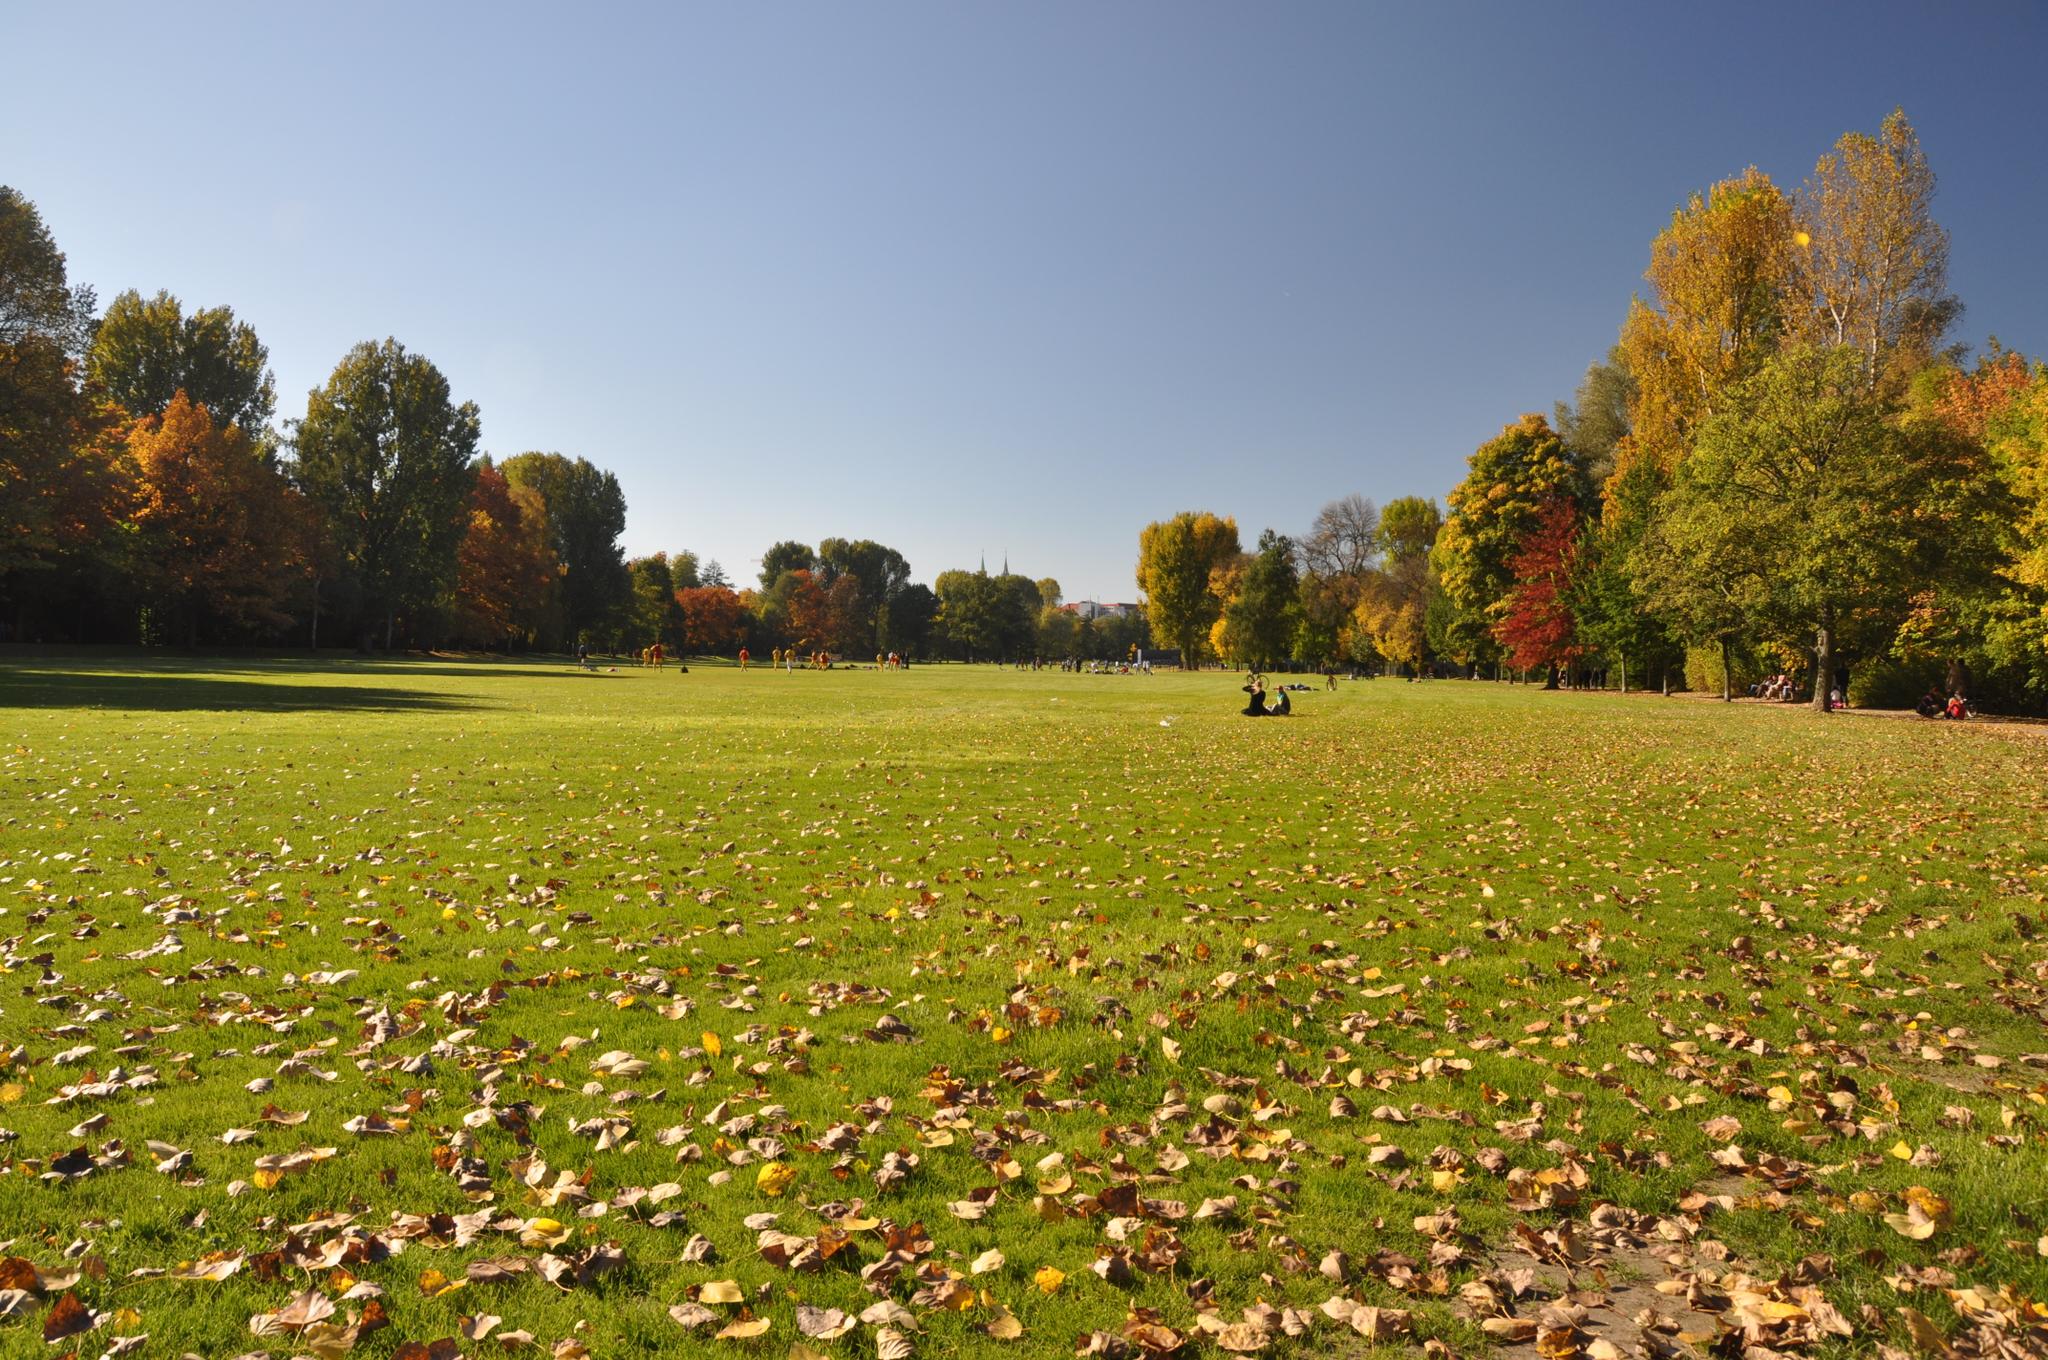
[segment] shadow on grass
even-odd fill
[[[56,668],[0,666],[0,709],[72,708],[146,711],[371,712],[419,712],[472,710],[491,706],[463,696],[384,687],[312,683],[285,683],[170,672],[137,674]]]

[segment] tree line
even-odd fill
[[[1992,341],[1974,359],[1951,337],[1963,307],[1947,288],[1948,236],[1931,214],[1936,179],[1904,111],[1894,111],[1875,133],[1846,133],[1790,193],[1754,167],[1689,197],[1652,242],[1646,294],[1631,302],[1615,345],[1551,414],[1524,414],[1476,450],[1444,507],[1410,496],[1381,507],[1358,495],[1330,504],[1299,540],[1267,531],[1247,553],[1232,519],[1194,511],[1148,526],[1140,536],[1138,574],[1157,631],[1192,657],[1258,665],[1281,661],[1543,677],[1544,682],[1692,687],[1730,694],[1767,674],[1790,674],[1823,710],[1837,690],[1853,701],[1902,706],[1930,685],[2014,710],[2048,708],[2048,369]]]
[[[1150,642],[1142,618],[1091,620],[1062,609],[1058,582],[982,570],[941,572],[931,587],[915,582],[901,552],[871,540],[780,541],[765,552],[757,584],[734,585],[719,564],[686,550],[628,560],[620,544],[628,507],[617,476],[580,457],[533,451],[496,461],[481,450],[478,407],[457,400],[436,365],[391,339],[354,346],[307,400],[304,416],[280,423],[268,352],[252,327],[224,306],[189,311],[169,293],[122,292],[101,313],[93,290],[69,282],[64,258],[31,201],[0,186],[0,641],[534,649],[637,651],[658,641],[675,654],[796,646],[848,655],[1116,658]]]

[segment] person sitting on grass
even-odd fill
[[[1286,687],[1282,686],[1279,690],[1276,701],[1267,709],[1267,716],[1289,716],[1291,712],[1291,701]]]
[[[1268,711],[1265,705],[1265,689],[1263,679],[1254,673],[1249,678],[1249,682],[1241,688],[1249,696],[1247,705],[1242,711],[1243,716],[1267,716]]]
[[[1945,710],[1947,719],[1962,720],[1969,717],[1967,699],[1960,693],[1954,693],[1948,699]]]
[[[1915,711],[1923,718],[1939,718],[1945,716],[1946,702],[1938,687],[1930,686],[1928,691],[1917,702]]]

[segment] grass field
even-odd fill
[[[1437,1352],[1861,1354],[2042,1346],[2048,1269],[2048,745],[2037,732],[1455,683],[1360,682],[1301,695],[1289,721],[1246,722],[1228,676],[1097,677],[938,666],[900,674],[618,670],[482,662],[234,663],[57,659],[0,663],[0,1354],[423,1356],[525,1354],[823,1356]]]

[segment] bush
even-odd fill
[[[1945,672],[1941,663],[1930,661],[1904,661],[1886,658],[1867,661],[1851,666],[1847,699],[1849,707],[1859,708],[1911,709],[1930,686],[1940,687]]]

